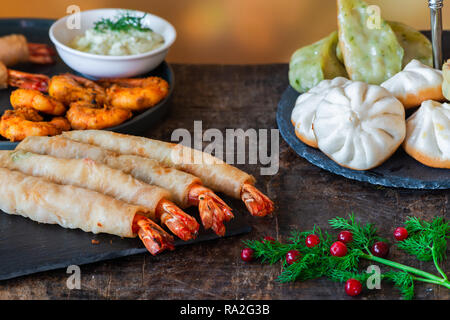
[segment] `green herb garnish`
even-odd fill
[[[405,224],[409,234],[405,240],[395,243],[398,248],[417,257],[420,261],[433,261],[440,276],[435,275],[400,263],[373,255],[370,249],[374,243],[383,239],[378,236],[376,227],[371,223],[361,224],[356,221],[355,217],[352,213],[348,218],[336,217],[328,222],[333,229],[350,231],[353,235],[353,241],[347,244],[348,252],[343,258],[330,255],[330,247],[336,241],[335,237],[315,226],[313,230],[302,232],[293,232],[291,236],[286,243],[275,241],[244,241],[245,246],[254,250],[254,256],[262,261],[273,264],[279,261],[283,261],[283,269],[277,280],[282,283],[320,278],[325,277],[333,281],[344,282],[351,278],[358,280],[364,285],[371,275],[359,269],[360,261],[364,259],[382,264],[393,269],[380,275],[381,280],[391,282],[400,292],[404,299],[412,299],[414,295],[414,281],[437,284],[450,290],[450,282],[446,274],[438,264],[446,259],[447,240],[450,236],[450,225],[441,217],[436,217],[430,222],[414,217],[407,218]],[[285,260],[286,253],[291,250],[296,250],[300,252],[301,258],[289,266]],[[316,234],[320,239],[320,243],[309,249],[305,244],[306,236]]]
[[[108,30],[112,31],[121,32],[126,32],[132,29],[145,32],[153,31],[149,28],[144,26],[142,22],[146,15],[145,13],[142,17],[135,16],[128,12],[126,12],[119,15],[112,19],[106,18],[102,18],[94,24],[94,30],[98,32],[104,32]]]

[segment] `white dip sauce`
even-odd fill
[[[153,31],[143,31],[132,29],[125,31],[116,31],[108,30],[98,31],[93,28],[87,30],[84,35],[75,37],[69,45],[72,48],[81,51],[100,55],[119,56],[134,55],[148,52],[160,47],[164,44],[164,38],[159,34]]]

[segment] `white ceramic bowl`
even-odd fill
[[[116,16],[119,11],[123,11],[126,9],[98,9],[80,12],[80,28],[76,29],[70,29],[67,25],[67,20],[73,21],[74,16],[66,16],[56,21],[51,27],[49,31],[49,36],[62,60],[71,68],[89,77],[94,78],[133,77],[150,71],[158,66],[165,58],[170,47],[176,39],[176,32],[174,27],[167,21],[157,16],[148,13],[142,22],[154,31],[162,35],[165,41],[163,46],[151,51],[141,54],[125,56],[116,56],[98,55],[84,52],[73,49],[67,45],[76,36],[84,34],[85,31],[93,27],[95,22],[102,18],[112,18]],[[142,16],[146,12],[131,10],[126,11]]]

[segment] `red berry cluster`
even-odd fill
[[[338,240],[331,245],[330,250],[331,255],[337,257],[342,257],[346,255],[348,251],[347,245],[353,241],[353,234],[349,231],[346,230],[339,233]],[[346,293],[350,296],[358,296],[362,291],[362,285],[359,280],[351,278],[346,281],[345,288]],[[389,245],[383,241],[379,241],[374,243],[371,249],[371,253],[375,256],[383,258],[387,256],[389,252]],[[301,258],[301,253],[296,250],[291,250],[287,252],[285,259],[288,266],[296,262]],[[314,234],[309,234],[305,240],[305,245],[309,248],[317,246],[320,242],[320,238]],[[396,240],[401,241],[405,240],[408,236],[408,231],[402,227],[397,227],[394,232],[394,236]],[[250,262],[253,258],[254,252],[251,248],[244,248],[241,252],[241,259],[246,262]],[[267,242],[274,243],[275,239],[269,236],[263,238],[262,242]]]

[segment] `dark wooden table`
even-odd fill
[[[362,222],[372,221],[378,225],[382,236],[391,237],[393,230],[409,215],[423,217],[442,216],[449,218],[449,191],[416,191],[382,188],[345,179],[317,168],[295,154],[280,137],[280,169],[278,175],[259,177],[259,165],[245,165],[239,166],[258,177],[258,186],[275,201],[277,208],[274,218],[246,218],[253,228],[251,234],[180,247],[176,251],[153,257],[147,253],[114,260],[81,266],[81,290],[69,290],[66,286],[68,275],[65,270],[51,271],[0,282],[0,299],[348,299],[342,285],[323,279],[300,283],[280,284],[275,281],[281,270],[281,264],[271,266],[254,263],[247,264],[240,261],[241,240],[271,236],[284,240],[293,228],[310,229],[314,223],[324,227],[328,219],[338,215],[342,216],[352,211],[359,216]],[[174,65],[176,84],[170,114],[157,126],[149,130],[145,135],[169,141],[173,129],[184,128],[192,130],[194,120],[203,120],[203,129],[217,128],[223,131],[227,128],[276,128],[275,114],[279,97],[287,86],[287,65],[270,65],[244,66]],[[450,291],[437,286],[419,283],[416,287],[416,297],[422,299],[450,299]],[[383,284],[381,290],[366,291],[360,299],[399,299],[399,294],[389,284]],[[389,258],[434,272],[432,263],[421,263],[395,250],[391,250]],[[237,207],[242,206],[238,201],[232,204]],[[449,261],[443,267],[450,270]]]

